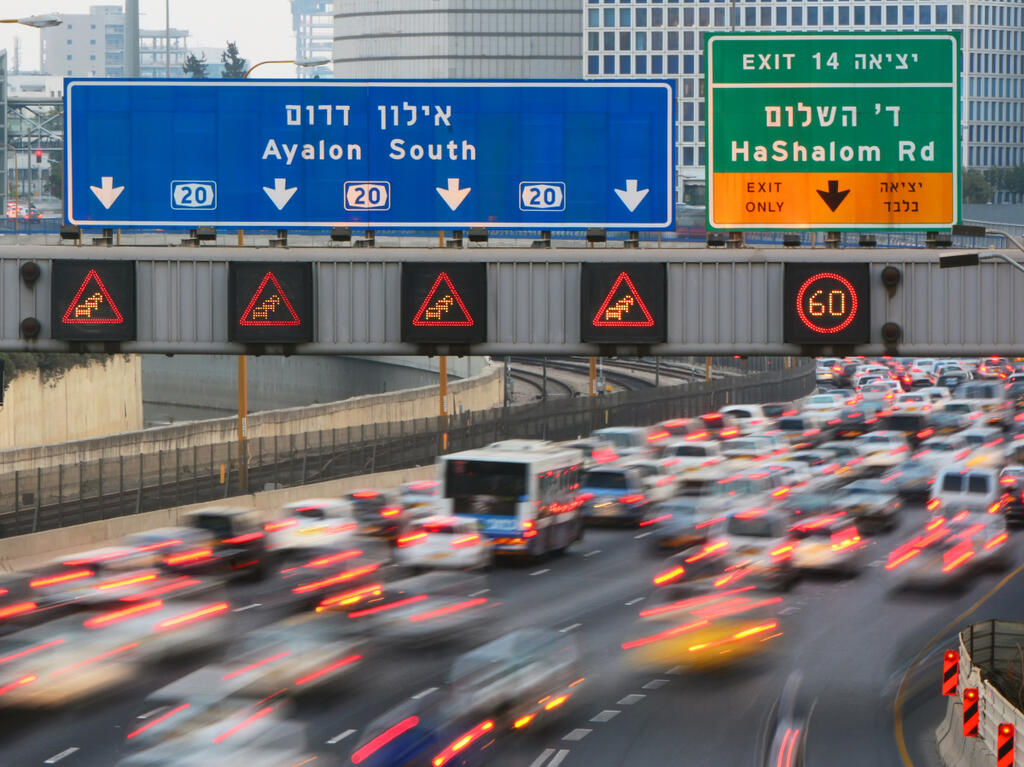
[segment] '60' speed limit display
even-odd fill
[[[870,339],[870,284],[868,263],[787,263],[785,267],[784,292],[784,340],[788,343],[811,344],[848,344],[867,343]]]

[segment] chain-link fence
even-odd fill
[[[473,448],[506,438],[573,439],[605,426],[654,423],[665,419],[699,414],[733,403],[790,400],[808,393],[814,386],[813,362],[801,361],[798,366],[673,386],[620,392],[593,398],[558,399],[507,408],[455,415],[324,430],[280,437],[249,438],[247,445],[248,486],[250,490],[299,485],[432,463],[440,453]],[[171,507],[226,498],[240,492],[237,441],[0,474],[0,538]]]

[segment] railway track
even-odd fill
[[[545,391],[545,378],[544,374],[521,368],[512,368],[511,375],[515,381],[520,381],[533,388],[537,391],[537,398],[543,398]],[[546,378],[546,395],[548,399],[563,398],[571,398],[577,393],[576,389],[570,384],[549,374]]]

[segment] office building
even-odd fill
[[[374,0],[334,0],[333,68],[336,78],[501,79],[579,79],[582,33],[581,0]]]
[[[291,5],[293,20],[293,28],[296,38],[296,61],[331,60],[334,32],[334,0],[291,0]],[[331,70],[329,64],[321,67],[296,67],[299,78],[329,77]]]

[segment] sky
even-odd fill
[[[190,47],[225,47],[225,41],[236,41],[240,55],[252,63],[268,60],[295,58],[295,36],[291,25],[290,0],[170,0],[170,27],[188,29]],[[0,0],[0,14],[4,18],[16,18],[45,13],[87,13],[91,5],[124,5],[123,0]],[[37,71],[39,67],[39,31],[30,27],[14,24],[1,24],[0,29],[0,48],[7,48],[9,66],[13,66],[15,36],[21,39],[21,71]],[[139,0],[141,28],[163,28],[165,24],[165,0]],[[257,70],[262,77],[294,77],[295,68],[291,66],[268,65]]]

